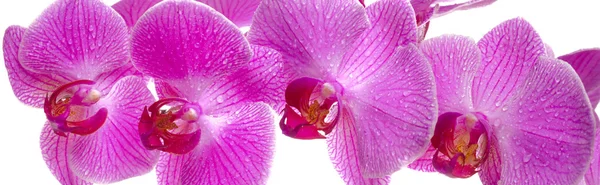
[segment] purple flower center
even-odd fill
[[[286,103],[287,103],[283,111],[283,116],[280,122],[280,127],[284,135],[298,139],[323,139],[326,135],[332,131],[339,118],[340,104],[338,96],[343,95],[343,88],[338,82],[326,82],[312,78],[305,77],[294,80],[288,85],[285,93]]]
[[[66,132],[68,132],[80,135],[87,135],[92,133],[99,129],[104,123],[108,115],[108,111],[105,107],[100,109],[93,115],[88,117],[91,111],[91,107],[99,101],[102,95],[99,91],[92,88],[95,82],[88,80],[77,80],[61,86],[51,93],[50,97],[46,96],[44,104],[44,111],[49,122],[55,133],[61,136],[66,136]]]
[[[166,98],[157,101],[149,107],[145,107],[138,126],[140,137],[143,144],[147,149],[152,150],[157,149],[166,152],[177,154],[184,154],[189,152],[194,149],[200,140],[201,130],[198,123],[202,110],[200,106],[196,104],[180,98]]]
[[[433,159],[433,166],[437,171],[450,177],[459,178],[467,178],[478,172],[482,163],[486,160],[487,156],[488,142],[487,131],[485,126],[488,122],[486,116],[480,113],[470,113],[464,114],[453,112],[447,112],[439,116],[434,135],[431,139],[432,146],[436,149]]]

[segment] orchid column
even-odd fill
[[[248,37],[251,43],[272,47],[281,52],[284,58],[284,71],[287,87],[284,95],[286,104],[280,124],[283,134],[296,139],[328,139],[331,160],[346,183],[351,184],[389,184],[389,175],[402,168],[424,152],[429,142],[437,115],[437,104],[435,96],[434,80],[430,65],[416,48],[417,30],[415,15],[408,1],[404,0],[381,0],[365,8],[356,0],[264,0],[256,11]]]

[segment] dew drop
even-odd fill
[[[222,95],[218,95],[220,96],[217,96],[216,101],[219,103],[223,103],[224,101],[224,97]]]
[[[523,161],[524,162],[526,163],[530,161],[532,155],[533,154],[529,153],[525,155],[524,154]]]

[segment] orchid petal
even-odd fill
[[[92,134],[86,136],[72,135],[68,136],[73,138],[73,146],[68,149],[68,156],[71,169],[80,177],[89,181],[96,183],[110,183],[136,176],[144,174],[152,170],[158,159],[158,152],[147,150],[142,146],[137,129],[138,119],[142,112],[143,107],[152,103],[154,100],[150,92],[146,87],[146,83],[140,78],[132,76],[123,78],[114,84],[110,92],[102,98],[96,107],[103,107],[108,109],[108,118],[102,127]]]
[[[545,43],[544,45],[545,49],[545,53],[546,55],[544,56],[551,58],[555,58],[555,55],[553,50],[550,45],[549,45]]]
[[[422,156],[407,166],[408,168],[419,171],[426,172],[436,172],[436,170],[433,166],[432,162],[434,154],[435,154],[436,150],[433,146],[430,146]]]
[[[112,5],[112,8],[120,14],[123,18],[128,27],[133,27],[136,23],[139,18],[150,8],[156,4],[162,1],[163,0],[122,0]]]
[[[209,113],[215,111],[224,111],[235,110],[247,102],[258,102],[262,101],[277,108],[276,110],[282,110],[285,101],[283,95],[287,84],[279,76],[282,69],[282,62],[281,55],[275,50],[265,47],[252,45],[252,49],[254,54],[248,65],[243,67],[231,75],[225,76],[221,79],[216,81],[204,90],[201,104],[205,106],[205,111]]]
[[[357,122],[356,127],[358,135],[358,156],[360,158],[362,174],[369,177],[382,177],[393,173],[422,155],[430,144],[429,140],[432,135],[437,116],[437,103],[435,95],[435,80],[430,65],[414,45],[409,45],[398,50],[382,67],[377,70],[371,79],[364,80],[364,83],[348,89],[349,101],[347,105],[353,108],[355,118]]]
[[[439,110],[440,114],[447,112],[467,112],[473,107],[472,96],[471,92],[473,79],[478,71],[481,59],[481,55],[479,49],[474,41],[468,37],[452,35],[446,35],[426,40],[420,44],[420,48],[423,53],[431,63],[436,80],[436,84],[444,84],[437,86],[437,96],[439,103]]]
[[[475,109],[493,111],[500,108],[510,96],[521,84],[529,72],[539,56],[543,55],[545,51],[544,46],[539,36],[528,22],[520,18],[516,18],[504,22],[499,25],[486,34],[478,43],[480,49],[482,53],[482,62],[478,72],[473,81],[473,101]]]
[[[77,0],[58,0],[45,10],[30,26],[24,34],[19,53],[19,58],[24,68],[39,73],[51,73],[71,76],[80,79],[91,79],[97,75],[119,67],[127,63],[129,59],[129,35],[123,19],[113,10],[98,0],[81,1]]]
[[[163,154],[157,166],[157,172],[159,180],[159,184],[229,184],[235,185],[252,184],[265,184],[273,155],[274,141],[274,135],[273,118],[267,105],[260,103],[255,103],[243,107],[236,112],[218,117],[203,130],[201,142],[194,150],[187,154],[179,155]]]
[[[343,107],[341,110],[340,120],[336,125],[333,130],[327,138],[330,158],[339,174],[346,183],[350,185],[387,185],[390,181],[390,177],[388,176],[381,178],[370,178],[364,177],[362,173],[358,151],[358,145],[359,141],[356,128],[356,122],[352,112],[349,107]]]
[[[415,43],[417,38],[416,33],[417,30],[414,18],[414,13],[408,1],[404,0],[380,0],[368,6],[366,10],[369,19],[372,25],[365,31],[346,53],[340,65],[340,69],[336,79],[340,80],[342,84],[349,86],[353,82],[359,82],[376,72],[368,69],[375,69],[379,68],[392,57],[397,47],[406,45],[410,43]]]
[[[254,12],[255,12],[262,0],[197,0],[208,5],[212,7],[216,10],[220,12],[235,24],[240,27],[246,26],[250,26]]]
[[[481,169],[479,173],[479,177],[484,185],[497,185],[500,179],[502,171],[502,163],[500,147],[498,145],[498,138],[494,135],[488,135],[488,150],[487,157],[481,165]]]
[[[590,166],[586,173],[582,182],[584,182],[588,185],[592,185],[599,184],[600,182],[600,130],[597,129],[596,132],[595,137],[595,141],[594,154],[592,158]],[[600,121],[597,114],[595,114],[596,124],[600,123]]]
[[[477,0],[459,1],[449,0],[451,1],[445,0],[411,0],[411,4],[412,4],[416,14],[419,25],[426,23],[432,18],[440,17],[447,14],[457,10],[464,10],[486,6],[496,1],[497,0]]]
[[[49,123],[45,123],[40,139],[41,141],[41,149],[44,160],[52,173],[57,179],[61,184],[78,185],[92,185],[92,183],[83,180],[75,175],[72,171],[69,166],[69,162],[67,159],[67,149],[71,140],[67,137],[60,136],[55,134]]]
[[[499,119],[491,122],[493,134],[498,137],[498,146],[500,146],[502,166],[500,181],[512,184],[525,184],[532,182],[539,184],[573,184],[579,181],[589,166],[593,145],[595,120],[591,106],[587,99],[583,86],[574,70],[568,64],[557,59],[542,57],[533,67],[531,72],[524,81],[525,85],[519,86],[513,97],[512,101],[507,103],[507,107],[502,108],[503,112],[493,116]]]
[[[600,90],[600,48],[593,49],[587,49],[578,51],[565,55],[558,57],[558,58],[567,62],[573,67],[579,76],[588,94],[595,94],[591,92]],[[600,100],[600,96],[589,96],[591,102],[593,107],[595,108]]]
[[[264,0],[256,11],[252,26],[248,34],[248,40],[254,44],[270,47],[282,53],[283,57],[289,60],[289,65],[299,73],[309,77],[320,77],[329,75],[327,69],[336,69],[348,47],[358,39],[360,35],[369,25],[365,11],[361,4],[354,0],[318,0],[314,1],[304,0],[299,1],[279,0]]]
[[[249,61],[251,56],[251,49],[239,29],[220,14],[213,9],[201,3],[190,1],[166,1],[149,10],[138,21],[132,32],[132,57],[134,66],[144,74],[164,80],[177,80],[195,78],[195,84],[202,84],[205,76],[210,76],[217,80],[220,75],[226,75],[234,72]],[[219,70],[219,74],[214,73]]]
[[[3,51],[5,63],[11,86],[16,97],[22,102],[27,105],[39,108],[43,106],[45,98],[48,92],[51,92],[58,87],[71,81],[67,76],[48,74],[41,74],[32,72],[24,69],[18,59],[19,44],[21,43],[22,36],[26,29],[19,26],[10,26],[5,32],[3,44]]]
[[[125,65],[110,71],[103,73],[99,75],[94,79],[97,90],[105,94],[109,92],[111,89],[112,85],[122,78],[127,76],[134,75],[140,77],[142,77],[141,73],[135,69],[131,63],[130,63],[125,64]]]

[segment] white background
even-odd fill
[[[438,36],[447,33],[458,34],[470,36],[477,40],[493,27],[504,20],[519,16],[523,17],[533,25],[546,43],[552,47],[556,55],[559,56],[581,48],[600,47],[600,0],[500,0],[488,7],[466,11],[456,12],[446,16],[432,21],[428,37]],[[20,103],[13,95],[4,66],[0,68],[0,184],[58,184],[44,163],[39,147],[39,135],[45,118],[42,110],[28,107]],[[322,185],[335,185],[343,183],[330,162],[325,141],[301,141],[289,139],[278,133],[277,138],[276,152],[270,177],[269,184],[276,185],[303,185],[307,184]],[[0,5],[0,29],[4,30],[10,25],[16,24],[26,26],[33,21],[53,0],[1,0]],[[405,168],[392,176],[392,184],[481,184],[477,175],[469,179],[451,179],[439,174],[417,172]],[[146,175],[129,179],[115,184],[156,184],[156,176],[154,171]],[[105,0],[107,4],[112,5],[117,0]]]

